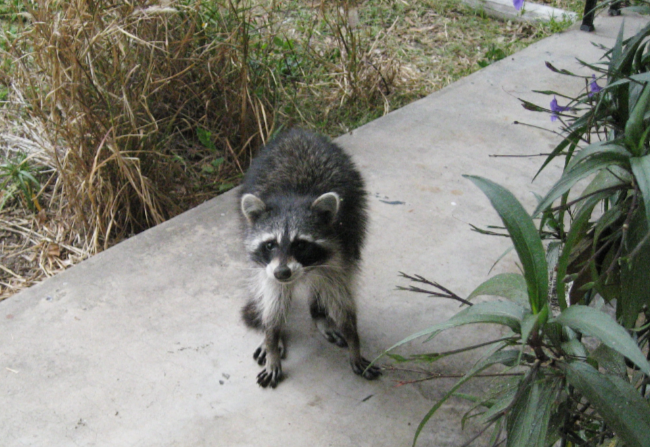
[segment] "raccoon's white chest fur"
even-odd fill
[[[253,279],[253,293],[260,298],[258,302],[262,323],[266,327],[270,327],[286,323],[291,303],[293,299],[307,299],[312,288],[309,277],[304,275],[301,267],[296,280],[289,283],[284,283],[276,280],[273,273],[275,267],[273,262],[264,268],[259,268],[257,274]]]
[[[327,266],[306,269],[299,264],[291,267],[293,271],[295,267],[295,280],[288,283],[279,281],[274,277],[275,260],[265,267],[258,267],[256,273],[252,279],[252,293],[259,298],[257,303],[262,322],[265,327],[271,327],[275,325],[284,325],[287,319],[291,303],[295,299],[309,301],[312,297],[317,296],[327,301],[330,312],[330,317],[335,321],[342,321],[346,313],[355,308],[355,302],[351,299],[354,295],[356,267],[344,266],[339,256],[335,256]]]

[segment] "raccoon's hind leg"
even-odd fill
[[[317,328],[326,340],[343,348],[347,347],[348,345],[342,333],[338,330],[337,326],[331,318],[330,318],[326,308],[320,303],[318,294],[311,297],[310,306],[310,312]]]
[[[344,316],[339,326],[342,334],[348,344],[349,352],[349,358],[350,364],[355,374],[360,375],[369,380],[375,379],[381,375],[380,369],[376,366],[371,366],[369,369],[370,362],[360,354],[360,342],[357,329],[356,313],[353,311],[349,311]]]
[[[241,310],[242,319],[249,328],[256,329],[262,329],[262,315],[260,310],[259,305],[256,301],[251,299],[247,303]]]

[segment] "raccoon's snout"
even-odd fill
[[[273,273],[275,277],[278,281],[284,282],[288,281],[291,277],[292,276],[292,272],[290,268],[286,265],[281,265],[276,268],[275,269]]]

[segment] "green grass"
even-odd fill
[[[282,21],[273,31],[281,36],[289,36],[282,45],[275,44],[277,53],[272,52],[266,57],[278,57],[276,73],[281,82],[282,94],[278,100],[279,121],[288,126],[299,123],[333,136],[346,132],[427,95],[485,66],[485,61],[492,62],[495,54],[505,57],[540,39],[565,29],[571,24],[564,22],[552,22],[548,24],[522,24],[494,20],[453,0],[425,0],[414,2],[377,0],[362,2],[358,7],[347,10],[356,22],[351,30],[346,28],[345,17],[338,17],[338,21],[314,20],[315,9],[304,2],[286,2]],[[357,70],[357,79],[363,79],[360,86],[346,85],[346,72],[349,68]],[[356,47],[357,55],[340,54],[347,45]],[[342,30],[348,35],[354,41],[346,42],[336,34]]]

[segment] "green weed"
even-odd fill
[[[38,172],[36,168],[31,165],[27,156],[22,153],[18,153],[14,159],[6,158],[0,166],[0,211],[14,199],[20,200],[23,205],[32,211],[36,211],[40,209],[38,199],[38,195],[40,191],[40,183],[37,179]]]

